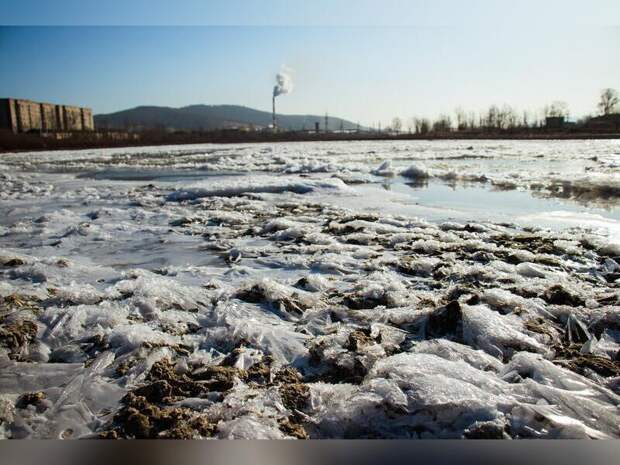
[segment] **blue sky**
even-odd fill
[[[492,103],[512,105],[521,109],[537,110],[553,100],[565,100],[575,116],[594,112],[599,90],[606,87],[620,88],[620,1],[601,1],[588,3],[552,0],[541,6],[533,2],[448,1],[328,2],[233,1],[171,2],[116,2],[78,2],[35,2],[24,0],[11,5],[0,26],[0,87],[2,95],[92,106],[96,113],[110,112],[139,105],[238,104],[269,110],[275,74],[282,64],[294,69],[295,91],[279,98],[278,107],[282,113],[322,113],[326,112],[370,125],[381,119],[384,125],[393,117],[430,116],[453,111],[457,105],[478,112]]]

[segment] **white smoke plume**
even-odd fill
[[[290,93],[293,89],[292,72],[293,71],[283,65],[280,72],[276,76],[276,84],[273,90],[273,96],[276,97],[280,95],[286,94]]]

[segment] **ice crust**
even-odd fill
[[[521,228],[513,224],[448,218],[439,221],[388,212],[353,186],[398,177],[417,183],[430,179],[459,180],[547,193],[561,186],[578,196],[614,202],[618,179],[617,142],[592,143],[484,141],[471,150],[459,143],[330,143],[218,145],[3,154],[0,167],[0,435],[12,438],[64,438],[95,437],[118,426],[128,393],[140,392],[153,381],[152,369],[168,359],[176,372],[208,385],[204,372],[215,367],[235,374],[220,388],[157,399],[158,407],[185,409],[214,425],[207,437],[268,439],[295,438],[620,438],[620,245],[604,230]],[[171,170],[202,170],[210,176],[190,181],[92,179],[95,173],[161,173]],[[46,397],[36,405],[20,406],[22,395],[40,392]],[[524,170],[525,161],[541,160],[541,170]],[[562,167],[567,155],[576,160],[572,171]],[[502,159],[502,171],[486,161]]]

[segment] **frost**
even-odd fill
[[[3,154],[0,170],[0,437],[14,438],[136,437],[144,426],[150,436],[224,438],[619,438],[620,351],[618,186],[616,141],[477,141],[471,148],[458,141],[362,141],[168,146]],[[519,216],[512,199],[533,200]]]
[[[529,351],[541,353],[546,353],[549,349],[532,337],[525,334],[521,319],[512,315],[503,316],[483,305],[463,306],[463,333],[464,339],[469,345],[483,350],[492,356],[502,359],[520,351]]]

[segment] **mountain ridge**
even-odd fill
[[[188,131],[210,130],[232,128],[253,128],[257,129],[266,128],[272,123],[272,112],[263,111],[240,105],[217,105],[195,104],[177,108],[164,106],[144,105],[116,112],[94,115],[95,127],[99,129],[108,129],[141,130],[158,129]],[[312,130],[315,126],[315,122],[319,122],[322,131],[324,127],[324,116],[308,114],[294,115],[277,114],[277,121],[280,128],[290,130]],[[357,128],[357,124],[339,117],[328,117],[328,130],[353,130]]]

